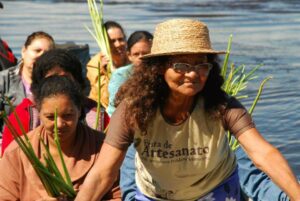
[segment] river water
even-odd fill
[[[237,65],[246,64],[246,70],[263,63],[262,68],[257,72],[258,78],[250,83],[246,92],[250,98],[243,101],[244,105],[249,108],[260,82],[268,75],[274,78],[266,84],[263,93],[254,113],[254,118],[257,127],[267,140],[277,147],[283,153],[298,176],[300,176],[300,57],[300,0],[294,0],[163,0],[106,0],[104,6],[104,12],[105,20],[117,20],[125,29],[128,36],[134,31],[143,29],[152,32],[156,24],[167,19],[178,17],[185,17],[199,19],[208,24],[214,49],[226,50],[229,35],[233,33],[232,51],[230,61]],[[85,1],[42,0],[12,1],[2,1],[4,9],[0,11],[0,36],[8,42],[16,55],[20,58],[20,50],[28,34],[34,31],[43,30],[51,34],[59,44],[69,41],[73,41],[79,44],[89,44],[91,55],[99,50],[97,45],[84,26],[91,26],[87,5]]]

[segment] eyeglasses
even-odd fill
[[[212,64],[208,63],[204,63],[198,64],[193,66],[187,63],[174,63],[173,66],[174,71],[178,73],[183,74],[193,71],[197,72],[200,75],[204,76],[208,76],[209,73],[212,68]]]

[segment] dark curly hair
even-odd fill
[[[84,79],[81,72],[82,72],[82,67],[80,61],[73,55],[66,50],[60,49],[53,49],[46,52],[38,58],[34,65],[32,73],[32,79],[31,90],[34,96],[39,88],[39,84],[46,76],[48,72],[57,67],[58,67],[65,71],[66,72],[70,73],[76,81],[80,84],[82,89],[83,89],[85,88],[85,84]]]
[[[125,118],[131,127],[138,128],[142,131],[146,131],[148,124],[153,118],[158,108],[163,105],[169,94],[170,90],[161,72],[162,67],[166,65],[169,59],[165,56],[153,58],[142,61],[144,62],[139,66],[135,67],[132,75],[120,88],[116,95],[115,102],[115,106],[119,105],[124,100],[126,104]],[[220,117],[220,110],[226,103],[227,95],[221,88],[224,81],[220,73],[220,68],[218,55],[208,54],[208,62],[213,65],[203,90],[196,95],[204,97],[204,106],[206,111],[216,117]]]

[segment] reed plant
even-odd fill
[[[14,127],[9,120],[5,111],[1,111],[0,116],[4,121],[14,138],[16,142],[19,146],[30,162],[33,168],[40,179],[43,185],[49,196],[59,198],[63,197],[69,199],[75,198],[76,194],[74,189],[67,169],[64,161],[60,144],[57,129],[57,111],[55,111],[55,119],[54,138],[59,154],[60,158],[64,171],[64,177],[60,172],[57,166],[55,161],[50,153],[48,145],[45,144],[44,139],[40,136],[40,141],[45,151],[43,154],[44,163],[38,158],[34,150],[28,137],[17,113],[13,109],[13,114],[16,119],[22,134],[22,136],[18,135],[17,131]],[[14,108],[13,107],[9,100],[10,108]]]
[[[86,28],[96,41],[102,53],[108,57],[109,61],[109,63],[106,70],[109,77],[110,77],[111,73],[111,69],[113,65],[111,51],[107,31],[104,25],[103,14],[103,1],[99,0],[99,6],[97,6],[96,0],[87,0],[90,15],[93,27],[93,32],[87,25]]]
[[[93,31],[88,27],[86,25],[86,28],[96,41],[102,53],[108,57],[109,62],[106,68],[105,75],[106,76],[110,79],[113,65],[110,46],[107,31],[104,25],[103,14],[103,0],[99,0],[99,6],[97,6],[96,0],[87,0],[90,16],[92,23],[93,27]],[[101,109],[101,102],[100,104],[101,96],[101,89],[100,91],[101,81],[100,76],[101,76],[100,72],[100,68],[101,64],[99,62],[98,65],[98,90],[99,88],[98,94],[97,117],[95,124],[95,129],[98,129],[99,125],[99,121]]]
[[[98,85],[98,90],[97,105],[96,115],[95,128],[94,126],[95,130],[98,130],[99,125],[99,121],[101,114],[101,86],[100,88],[101,84],[101,82],[100,75],[101,77],[100,70],[100,63],[98,63],[98,67],[97,71],[98,81],[97,79]],[[102,128],[101,128],[102,130],[101,131],[104,129]]]
[[[241,65],[237,67],[235,67],[234,63],[228,64],[231,50],[232,39],[232,35],[230,35],[227,48],[227,52],[224,59],[223,65],[221,69],[221,74],[224,80],[223,89],[228,95],[233,96],[240,100],[243,99],[249,98],[250,97],[246,94],[241,94],[242,90],[243,92],[247,87],[250,81],[254,80],[255,79],[259,77],[255,74],[257,71],[262,65],[258,65],[254,67],[248,72],[246,72],[246,67],[245,65]],[[266,82],[272,78],[273,77],[269,76],[265,78],[264,78],[260,85],[257,93],[255,97],[249,110],[248,110],[251,116],[258,102],[263,91],[263,88]],[[239,145],[238,141],[234,138],[230,132],[229,131],[227,135],[229,140],[229,144],[232,149],[232,150],[236,150],[239,146]]]

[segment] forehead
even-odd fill
[[[39,46],[40,48],[40,46],[44,47],[48,47],[49,49],[53,47],[53,45],[52,40],[51,42],[48,38],[42,37],[38,37],[40,38],[36,38],[31,42],[29,46],[34,47],[32,46],[36,47]]]
[[[139,51],[143,50],[149,52],[150,52],[151,46],[152,45],[151,41],[144,40],[140,40],[142,41],[139,41],[133,45],[130,49],[131,52]]]
[[[109,29],[108,28],[107,32],[109,36],[110,39],[120,38],[124,38],[124,34],[121,29],[116,27],[113,27]]]
[[[207,54],[189,54],[185,55],[174,55],[169,57],[169,61],[172,62],[182,62],[189,63],[206,62],[207,60]]]
[[[76,107],[73,101],[68,95],[64,94],[54,94],[43,98],[40,107],[40,109],[44,111],[50,111],[55,112],[55,108],[58,108],[58,111],[71,110],[75,107]]]

